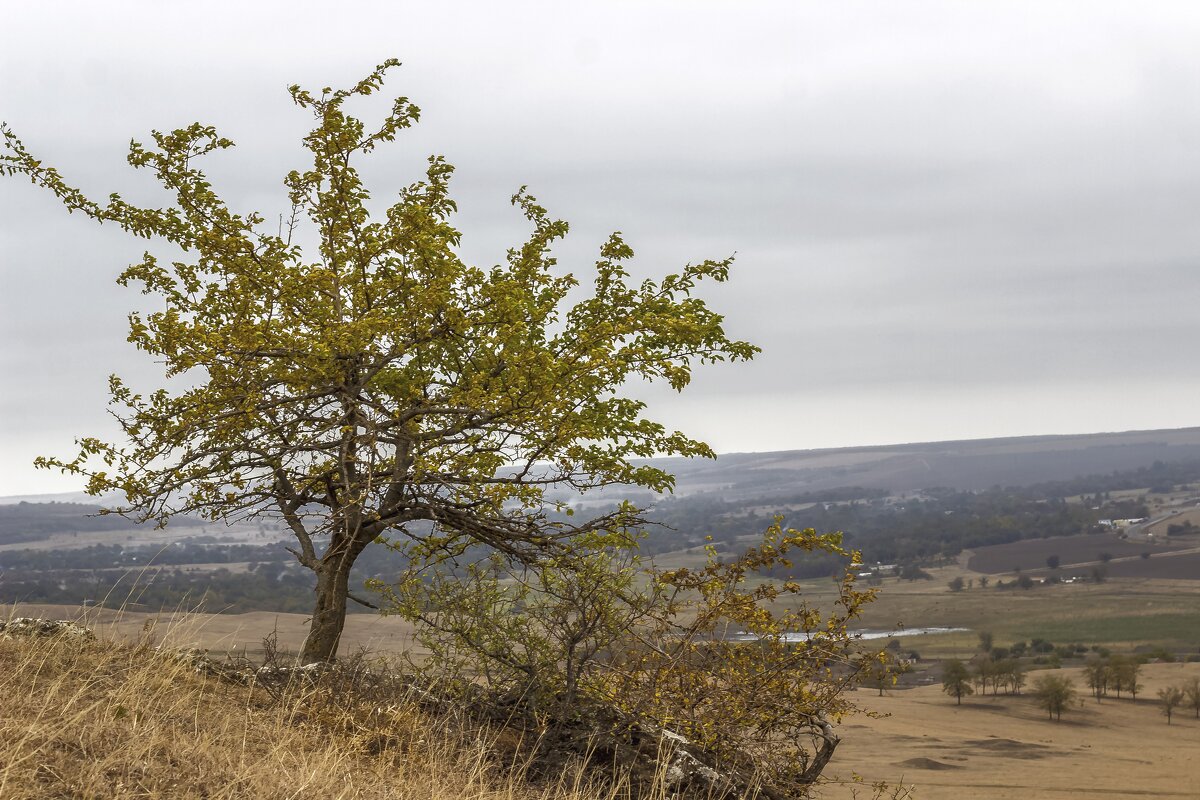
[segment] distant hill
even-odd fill
[[[1200,459],[1200,428],[1075,435],[1020,437],[813,450],[723,454],[715,460],[672,458],[652,461],[677,476],[676,495],[684,496],[710,490],[728,499],[748,498],[785,491],[819,492],[839,487],[854,486],[898,492],[940,487],[961,490],[977,490],[1000,486],[1020,486],[1147,467],[1158,461],[1168,462]]]
[[[731,500],[788,492],[820,492],[850,486],[899,492],[938,487],[960,490],[977,490],[1000,486],[1020,486],[1147,467],[1157,461],[1200,460],[1200,427],[1193,428],[1072,435],[1018,437],[826,449],[722,454],[715,460],[674,458],[649,461],[677,476],[676,496],[713,492]],[[0,496],[0,506],[20,502],[103,502],[78,494]],[[615,489],[590,495],[597,500],[626,496],[631,493]]]
[[[35,494],[0,496],[0,506],[24,503],[47,504],[51,503],[68,504],[77,504],[96,507],[108,504],[115,504],[119,502],[119,497],[115,495],[108,495],[98,498],[81,491],[49,494]]]

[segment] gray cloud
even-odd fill
[[[687,394],[639,388],[660,417],[727,450],[793,448],[907,440],[1197,424],[1192,406],[1200,376],[1188,368],[1200,321],[1188,308],[1200,290],[1200,230],[1192,219],[1200,201],[1200,10],[1121,3],[766,3],[472,3],[440,8],[361,2],[340,5],[216,2],[202,10],[177,3],[26,4],[0,27],[0,112],[33,147],[89,192],[159,201],[148,179],[123,165],[128,139],[198,119],[216,124],[240,146],[211,164],[214,181],[237,208],[282,211],[281,175],[303,161],[298,142],[308,120],[285,96],[288,83],[343,85],[392,54],[406,60],[386,88],[420,104],[425,120],[367,167],[378,201],[419,174],[426,154],[443,152],[456,166],[465,256],[493,264],[526,230],[506,198],[523,183],[573,226],[561,263],[583,273],[609,230],[621,229],[638,252],[637,272],[656,275],[689,261],[738,253],[733,280],[706,295],[727,314],[730,329],[765,348],[755,364],[703,369]],[[104,377],[114,371],[151,383],[155,368],[123,342],[125,313],[145,301],[111,280],[145,246],[71,216],[25,184],[0,181],[0,494],[74,488],[28,468],[33,453],[66,451],[74,435],[105,432]],[[383,108],[384,97],[359,107],[365,116]]]

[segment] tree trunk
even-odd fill
[[[316,600],[309,631],[300,656],[301,663],[331,662],[335,659],[346,616],[350,567],[349,559],[324,564],[317,572]]]

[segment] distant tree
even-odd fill
[[[948,586],[952,592],[961,592],[964,588],[964,579],[960,576],[949,581]]]
[[[990,631],[980,631],[978,634],[979,650],[982,652],[987,653],[991,651],[994,645],[994,634]]]
[[[1056,570],[1059,568],[1061,561],[1059,556],[1056,554],[1050,556],[1046,559],[1046,563],[1048,567],[1052,570]]]
[[[1112,655],[1108,660],[1112,684],[1119,699],[1121,691],[1127,691],[1135,700],[1138,691],[1141,687],[1138,680],[1141,664],[1137,659],[1119,655]]]
[[[961,705],[962,697],[973,694],[974,690],[971,684],[971,675],[966,665],[958,659],[949,659],[942,663],[942,679],[943,691],[947,694],[955,697],[958,705]]]
[[[1194,711],[1196,718],[1200,718],[1200,677],[1193,676],[1183,687],[1184,698],[1182,703]]]
[[[1072,682],[1066,677],[1059,675],[1042,675],[1035,680],[1033,686],[1034,695],[1040,707],[1046,710],[1051,719],[1060,720],[1062,711],[1067,708],[1075,696],[1075,690]]]
[[[1026,680],[1026,676],[1023,668],[1018,659],[1011,659],[1006,662],[1008,680],[1014,694],[1020,695],[1021,691],[1025,684]]]
[[[888,656],[884,653],[880,653],[872,662],[867,671],[864,682],[876,688],[878,692],[878,696],[882,697],[884,693],[885,688],[892,683],[892,674],[889,668]]]
[[[1103,552],[1099,554],[1099,558],[1102,562],[1107,564],[1109,562],[1113,559],[1113,554],[1108,552]]]
[[[1184,690],[1178,687],[1167,687],[1159,690],[1157,693],[1163,712],[1167,718],[1167,725],[1171,724],[1172,716],[1174,709],[1180,705],[1184,700]]]
[[[910,581],[923,580],[932,580],[934,576],[915,564],[907,564],[902,566],[899,571],[899,577]],[[841,576],[835,576],[839,581]]]
[[[986,589],[989,584],[989,579],[986,575],[979,578],[980,587]]]
[[[1148,551],[1144,551],[1140,553],[1140,557],[1145,560],[1145,559],[1149,559],[1151,557],[1151,553]]]
[[[885,689],[896,684],[898,676],[911,672],[911,666],[886,652],[881,652],[875,656],[866,672],[865,683],[876,688],[879,696],[883,697]],[[893,644],[899,645],[898,641],[893,640]]]
[[[1027,575],[1023,574],[1017,579],[1017,584],[1021,589],[1026,590],[1031,589],[1034,585],[1034,581]]]
[[[1093,657],[1084,665],[1084,677],[1093,695],[1098,701],[1105,695],[1112,675],[1109,664],[1104,659]]]
[[[974,660],[972,665],[975,681],[980,690],[981,694],[986,695],[989,682],[993,682],[995,674],[995,663],[990,657],[985,655]],[[994,686],[993,693],[995,693]]]

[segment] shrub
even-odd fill
[[[431,655],[420,667],[470,698],[472,703],[520,719],[544,734],[539,740],[625,759],[634,739],[656,741],[667,730],[747,791],[758,782],[798,793],[818,778],[839,740],[829,720],[855,710],[844,692],[892,663],[886,652],[863,652],[846,627],[873,595],[854,588],[859,556],[841,548],[840,535],[783,529],[778,521],[767,532],[761,545],[725,563],[710,546],[704,567],[661,571],[642,562],[633,547],[603,537],[570,543],[571,558],[527,568],[496,553],[455,573],[447,568],[415,571],[395,586],[376,584],[386,610],[419,622],[419,638]],[[805,603],[795,582],[755,580],[757,573],[789,567],[788,554],[796,550],[836,555],[846,561],[833,613],[825,614]]]

